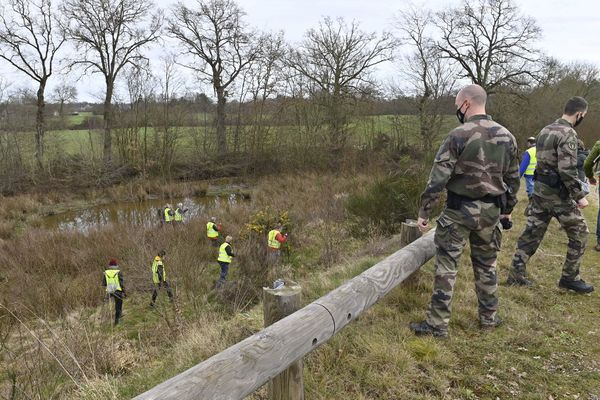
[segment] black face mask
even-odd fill
[[[577,117],[575,122],[573,126],[576,127],[583,121],[584,117],[585,116],[579,116],[581,117]]]
[[[461,124],[464,124],[465,118],[465,112],[462,112],[461,110],[464,104],[464,103],[456,110],[456,114],[457,118]]]

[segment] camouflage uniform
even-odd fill
[[[569,122],[561,118],[544,128],[539,134],[537,140],[537,160],[536,173],[538,177],[534,186],[534,192],[530,206],[526,227],[518,241],[516,251],[513,258],[510,274],[512,278],[518,279],[525,276],[526,264],[529,259],[537,250],[552,217],[556,218],[567,234],[569,240],[566,259],[563,266],[562,277],[569,281],[579,280],[579,269],[587,240],[588,230],[585,220],[581,212],[577,207],[576,202],[585,196],[581,183],[578,178],[577,159],[578,139],[575,131]],[[559,187],[554,187],[540,181],[540,175],[547,175],[553,172],[560,177]]]
[[[496,256],[501,244],[501,232],[499,226],[500,207],[487,199],[507,194],[504,213],[511,213],[517,201],[516,196],[520,184],[516,140],[510,132],[486,115],[477,115],[472,117],[463,125],[454,129],[443,142],[436,156],[425,191],[422,195],[419,217],[427,219],[444,189],[464,197],[457,210],[446,207],[438,219],[435,240],[437,251],[435,263],[435,278],[432,298],[427,313],[427,323],[439,332],[447,332],[451,309],[451,301],[457,273],[457,265],[468,239],[470,243],[476,290],[478,300],[480,321],[482,325],[494,325],[498,305],[496,267]]]

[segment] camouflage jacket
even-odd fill
[[[486,115],[477,115],[472,117],[464,124],[452,130],[439,148],[425,190],[421,196],[421,208],[419,212],[419,217],[428,219],[432,209],[445,189],[472,199],[478,199],[487,195],[496,196],[507,193],[507,213],[511,213],[517,201],[516,196],[519,186],[519,167],[517,155],[517,145],[514,136],[505,128]]]
[[[542,129],[537,137],[537,155],[536,175],[547,174],[552,172],[557,173],[569,196],[576,201],[584,197],[585,193],[582,190],[581,182],[578,177],[577,161],[578,139],[577,134],[570,122],[561,118]],[[564,201],[565,197],[560,195],[561,191],[560,187],[552,187],[546,184],[536,180],[534,187],[534,194],[544,199],[556,202]]]

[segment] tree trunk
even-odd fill
[[[220,155],[226,154],[227,150],[226,125],[225,127],[226,113],[225,108],[226,104],[226,100],[225,91],[223,88],[217,88],[217,107],[216,124],[217,146],[217,150]]]
[[[42,79],[39,83],[37,94],[37,102],[36,125],[35,141],[36,145],[36,151],[35,156],[37,163],[38,169],[43,169],[44,149],[45,120],[44,114],[45,104],[44,94],[46,83],[46,79]]]
[[[106,82],[106,94],[104,104],[104,136],[103,157],[104,167],[110,167],[112,163],[112,132],[111,132],[113,120],[112,111],[112,98],[114,86],[114,82],[107,79]]]

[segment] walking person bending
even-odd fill
[[[230,264],[234,255],[231,244],[232,240],[232,236],[227,236],[224,243],[220,246],[217,260],[221,269],[219,280],[217,281],[216,286],[217,289],[221,287],[224,283],[226,279],[228,272]]]
[[[437,220],[434,242],[436,247],[434,288],[425,321],[410,324],[410,329],[417,335],[430,334],[436,337],[447,337],[453,291],[457,273],[458,262],[468,239],[470,244],[478,306],[480,326],[485,329],[497,327],[502,321],[497,315],[498,302],[496,268],[496,258],[501,242],[501,233],[498,222],[501,216],[508,219],[517,201],[516,196],[519,186],[519,170],[516,140],[510,132],[487,115],[485,109],[487,94],[479,85],[468,85],[459,92],[455,100],[457,116],[462,125],[452,130],[442,144],[436,156],[426,188],[422,195],[418,221],[419,229],[425,231],[433,207],[446,188],[448,195],[447,206]]]
[[[168,281],[167,280],[165,267],[163,261],[166,254],[167,253],[162,249],[154,259],[152,265],[152,277],[154,286],[150,306],[154,307],[156,299],[158,295],[158,291],[161,287],[165,287],[168,296],[171,302],[173,302],[173,294]]]
[[[105,270],[103,276],[103,285],[106,289],[107,300],[113,299],[115,304],[115,310],[114,325],[117,325],[122,315],[123,298],[125,297],[125,289],[123,276],[120,270],[116,259],[111,259],[109,262],[108,269]]]
[[[568,236],[568,248],[558,287],[581,293],[588,293],[594,290],[593,286],[588,284],[580,278],[580,267],[587,240],[588,230],[585,220],[580,210],[588,205],[582,183],[578,177],[577,161],[578,141],[577,134],[574,128],[582,121],[587,112],[588,105],[585,99],[578,97],[573,97],[566,102],[562,117],[541,130],[537,137],[537,155],[536,178],[533,195],[529,211],[526,228],[518,240],[507,285],[530,286],[534,283],[526,277],[526,264],[531,256],[536,252],[544,236],[551,219],[556,218]]]

